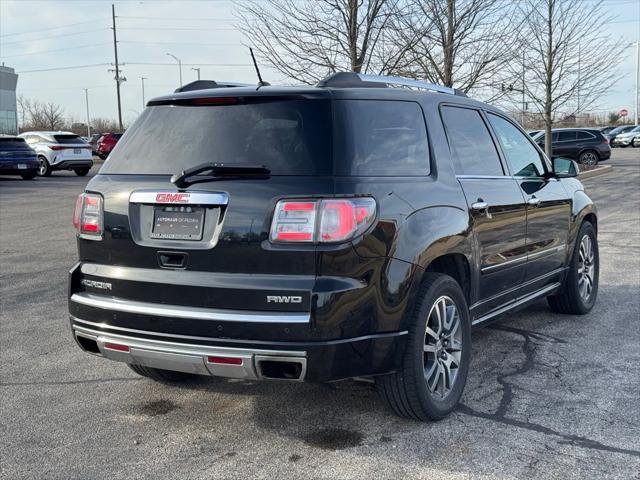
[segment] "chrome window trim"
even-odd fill
[[[156,204],[179,205],[227,205],[229,200],[227,192],[203,192],[199,191],[179,192],[176,190],[141,190],[132,192],[129,199],[129,203],[144,204]],[[156,198],[158,194],[177,194],[179,193],[188,193],[189,197],[187,201],[174,203],[170,202],[157,202]]]
[[[233,322],[262,323],[305,324],[310,323],[310,312],[267,312],[212,309],[208,308],[158,304],[100,296],[84,292],[72,294],[70,301],[93,308],[129,313],[163,317]]]

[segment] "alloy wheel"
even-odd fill
[[[596,165],[598,161],[597,155],[593,152],[589,151],[585,152],[581,155],[581,163],[583,164],[593,166],[591,165]]]
[[[455,383],[460,365],[462,353],[462,334],[460,314],[453,300],[447,296],[442,296],[435,301],[428,315],[426,329],[424,345],[424,376],[429,390],[433,395],[443,399],[449,394]]]
[[[581,298],[584,302],[588,302],[591,296],[593,289],[595,270],[595,256],[592,241],[589,235],[584,235],[581,240],[580,244],[578,264],[578,287]]]
[[[39,159],[38,175],[43,176],[44,176],[47,170],[46,160],[45,160],[42,158]]]

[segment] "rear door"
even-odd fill
[[[577,139],[577,135],[575,130],[558,131],[554,133],[553,144],[553,156],[572,157],[576,157],[578,154]]]
[[[445,106],[441,109],[457,177],[465,193],[472,222],[478,265],[478,285],[477,300],[471,307],[473,316],[477,318],[515,299],[524,276],[524,265],[526,261],[526,211],[524,198],[517,181],[507,174],[482,114],[479,110],[458,106]]]
[[[562,271],[567,253],[567,243],[571,211],[571,200],[561,182],[555,178],[548,178],[545,174],[549,168],[543,156],[534,146],[529,137],[507,118],[489,112],[487,116],[492,126],[503,154],[511,172],[518,183],[526,200],[527,222],[527,240],[526,244],[527,262],[525,281],[521,295],[538,290],[548,284],[555,282]]]

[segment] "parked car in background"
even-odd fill
[[[600,131],[603,135],[605,135],[615,128],[617,128],[613,126],[608,126],[604,127],[596,127],[596,129]]]
[[[373,378],[384,402],[398,415],[416,420],[439,419],[454,410],[462,394],[471,362],[471,328],[545,296],[552,310],[566,314],[587,314],[597,299],[599,269],[596,208],[578,179],[576,162],[563,158],[548,159],[532,140],[505,112],[446,87],[406,79],[345,73],[335,74],[313,87],[238,87],[187,91],[154,99],[77,200],[74,216],[79,260],[69,273],[68,306],[73,337],[84,352],[125,363],[139,375],[162,382],[186,381],[198,374],[241,379],[322,382],[365,376]],[[419,86],[422,91],[386,87]]]
[[[91,151],[91,147],[79,137],[80,136],[71,132],[57,131],[35,131],[33,132],[26,132],[19,135],[22,138],[35,150],[39,163],[38,175],[43,176],[49,176],[54,170],[72,170],[79,176],[85,176],[89,171],[93,164]]]
[[[611,150],[608,139],[597,129],[577,129],[565,128],[552,130],[552,148],[554,157],[565,157],[574,159],[583,164],[588,165],[594,165],[601,161],[609,159],[611,155]],[[545,143],[545,133],[543,132],[533,138],[539,146],[544,149]]]
[[[620,134],[628,132],[636,127],[636,125],[623,125],[625,126],[620,126],[613,129],[606,133],[605,136],[609,141],[611,146],[614,147],[614,146],[612,142],[615,137]]]
[[[98,146],[98,142],[100,138],[101,138],[103,134],[99,133],[93,133],[90,138],[89,136],[88,142],[92,147],[92,154],[97,155],[98,151],[97,152]]]
[[[97,143],[97,155],[102,159],[106,159],[106,158],[115,146],[122,135],[122,133],[104,133],[100,138]]]
[[[611,141],[611,145],[614,147],[627,147],[632,146],[633,141],[636,136],[640,134],[640,126],[636,126],[636,127],[632,129],[622,133],[617,134]]]
[[[36,153],[22,138],[15,136],[0,135],[0,175],[18,175],[27,180],[33,179],[37,174],[39,164]]]
[[[527,132],[529,136],[533,138],[534,137],[540,133],[544,131],[542,130],[532,130]]]
[[[640,147],[640,134],[636,134],[632,141],[632,146],[635,147]]]

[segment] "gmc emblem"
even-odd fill
[[[189,201],[190,193],[158,193],[156,196],[156,203],[186,203]]]
[[[267,302],[270,303],[302,303],[302,297],[300,296],[277,296],[273,295],[275,296],[267,296]]]

